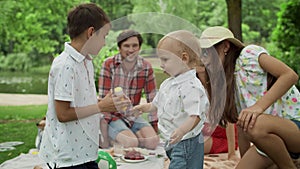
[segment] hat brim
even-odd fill
[[[214,39],[200,38],[200,44],[201,48],[209,48],[215,45],[224,40],[228,40],[238,47],[240,48],[245,46],[242,42],[237,39],[233,38],[228,38]]]

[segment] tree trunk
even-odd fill
[[[242,41],[242,31],[241,27],[242,21],[242,17],[241,12],[242,12],[241,8],[242,0],[226,0],[227,5],[228,23],[228,27],[233,33],[235,37],[241,41]]]

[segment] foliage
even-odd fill
[[[249,26],[246,24],[242,24],[242,33],[243,41],[246,43],[244,44],[257,43],[257,39],[261,38],[260,33],[255,31],[251,31]]]
[[[260,36],[255,39],[252,40],[255,42],[260,42],[265,39],[269,41],[272,32],[277,23],[277,18],[276,14],[280,9],[280,4],[286,1],[284,0],[274,0],[272,4],[268,1],[259,1],[259,3],[255,0],[243,0],[242,3],[242,15],[243,21],[242,19],[243,24],[244,24],[248,25],[250,29],[249,28],[250,31],[259,32]]]
[[[66,14],[69,9],[80,1],[78,0],[66,0],[62,1],[58,0],[45,1],[27,0],[13,0],[11,1],[5,0],[0,1],[1,19],[0,23],[2,30],[0,33],[1,43],[0,41],[1,49],[5,56],[9,53],[26,53],[32,64],[27,66],[34,66],[39,64],[41,60],[51,60],[53,54],[62,50],[60,46],[64,40],[64,35],[66,32]]]
[[[208,26],[213,26],[218,25],[227,26],[227,8],[225,0],[210,0],[202,1],[188,0],[184,1],[174,0],[154,0],[150,1],[134,0],[124,0],[120,1],[116,0],[105,1],[99,0],[57,0],[47,1],[43,0],[39,1],[35,0],[0,0],[0,28],[1,26],[0,35],[1,40],[0,45],[0,70],[22,70],[27,71],[34,67],[46,65],[50,65],[54,56],[60,53],[63,49],[63,43],[69,39],[66,33],[66,16],[69,9],[75,5],[84,2],[94,2],[100,5],[109,15],[113,23],[112,32],[108,35],[113,37],[113,44],[115,45],[115,36],[121,29],[133,28],[139,30],[146,30],[143,34],[144,40],[143,50],[149,50],[153,49],[164,32],[171,31],[169,28],[176,29],[185,29],[187,24],[194,25],[200,32]],[[275,40],[281,39],[277,34],[284,31],[283,38],[288,39],[293,34],[298,34],[297,30],[293,28],[289,25],[276,27],[277,19],[276,13],[280,10],[279,6],[283,3],[289,7],[288,3],[283,0],[274,0],[274,4],[264,0],[259,3],[255,0],[242,1],[242,28],[243,38],[245,43],[266,43],[270,42],[269,37],[275,27],[278,30],[274,32]],[[170,22],[159,17],[151,17],[138,21],[138,24],[134,23],[137,20],[130,14],[140,14],[146,12],[156,12],[167,15],[180,18],[180,24]],[[279,48],[285,51],[284,56],[280,56],[284,61],[287,60],[292,68],[299,71],[299,67],[292,65],[296,65],[296,60],[286,58],[293,53],[299,53],[297,48],[280,46]],[[279,15],[280,18],[278,23],[285,23],[289,16],[287,15],[293,15],[294,8],[292,6],[291,10],[287,10]],[[101,61],[110,54],[108,53],[96,61],[97,68],[95,74],[98,74]],[[154,27],[161,33],[147,33],[147,29],[153,29]],[[288,45],[296,40],[279,43],[278,45]],[[116,49],[108,45],[111,52]],[[104,55],[101,52],[98,57]],[[291,3],[296,4],[296,0]],[[289,33],[289,37],[284,35]]]
[[[123,1],[115,0],[104,1],[102,0],[92,0],[90,1],[100,5],[103,9],[109,16],[111,21],[114,21],[120,18],[125,17],[122,21],[124,22],[116,22],[119,24],[115,25],[114,25],[112,29],[115,30],[115,27],[119,28],[119,30],[128,28],[130,24],[127,19],[126,16],[131,13],[134,6],[132,1],[130,0],[121,0]]]
[[[0,55],[0,70],[11,71],[24,71],[28,70],[33,66],[32,64],[32,60],[28,57],[26,53],[11,53],[6,56],[6,57],[2,55],[1,57]]]
[[[225,24],[226,13],[224,13],[226,6],[225,0],[223,1],[218,0],[202,1],[186,0],[188,1],[160,0],[147,1],[133,0],[134,7],[132,13],[137,14],[148,12],[157,12],[158,14],[146,17],[138,16],[134,18],[129,16],[129,20],[136,23],[131,27],[138,30],[142,30],[148,33],[147,30],[152,30],[151,34],[145,35],[145,42],[154,48],[162,35],[174,30],[182,29],[186,29],[192,31],[200,36],[201,31],[207,26],[217,25],[221,25]],[[191,25],[195,26],[192,29]]]
[[[17,146],[15,150],[3,152],[0,152],[0,164],[9,159],[13,158],[17,156],[21,153],[27,153],[30,149],[35,148],[35,139],[37,132],[37,128],[35,124],[43,118],[47,109],[47,105],[39,105],[37,106],[0,106],[0,117],[1,121],[0,126],[1,133],[0,134],[0,142],[15,141],[20,141],[24,142],[24,144]]]
[[[286,63],[299,74],[300,74],[299,54],[300,52],[300,23],[299,19],[300,1],[298,0],[290,0],[282,4],[281,9],[281,10],[278,14],[278,23],[273,33],[273,38],[277,45],[280,50],[282,51],[277,57],[284,61]],[[300,82],[298,82],[298,87],[300,87]]]

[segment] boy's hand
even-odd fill
[[[122,96],[117,97],[113,97],[112,93],[110,92],[103,98],[98,98],[98,106],[100,110],[100,112],[115,112],[121,109],[122,108],[126,107],[131,103],[130,100],[126,99],[121,99]]]

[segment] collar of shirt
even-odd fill
[[[191,70],[190,70],[177,76],[172,78],[172,81],[174,81],[170,84],[174,85],[182,83],[188,81],[188,80],[193,78],[196,77],[196,71],[197,70],[193,69]]]
[[[70,54],[71,57],[78,62],[82,62],[85,58],[85,56],[84,56],[80,53],[74,48],[71,46],[69,42],[65,42],[65,51],[69,54]]]
[[[115,60],[114,64],[117,65],[121,64],[122,62],[122,57],[120,53],[119,53],[115,56]],[[138,57],[136,67],[138,68],[142,68],[143,66],[143,59],[140,55],[138,55],[137,59]]]

